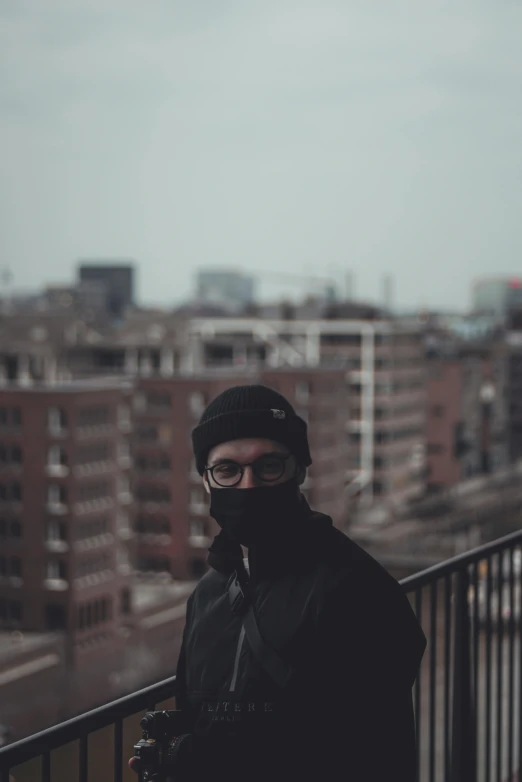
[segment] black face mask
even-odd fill
[[[226,488],[210,488],[211,497],[210,514],[233,541],[248,547],[254,547],[281,542],[296,533],[303,511],[303,505],[297,482],[295,478],[286,482],[272,486],[265,486],[248,489]]]

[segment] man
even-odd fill
[[[208,405],[192,435],[196,464],[210,498],[210,514],[222,528],[209,550],[209,569],[188,600],[186,624],[177,671],[176,706],[187,714],[186,728],[194,735],[195,749],[191,775],[193,780],[346,780],[350,782],[414,782],[416,754],[411,690],[427,643],[400,585],[373,559],[334,526],[330,518],[311,510],[300,490],[311,462],[306,425],[283,396],[268,388],[254,385],[230,388]]]

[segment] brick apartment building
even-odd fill
[[[311,505],[332,516],[339,527],[346,523],[346,487],[349,463],[349,449],[345,429],[345,413],[347,393],[345,374],[342,370],[280,370],[240,373],[211,371],[185,377],[140,379],[135,396],[133,456],[135,466],[132,490],[135,498],[137,545],[136,568],[142,571],[169,571],[177,579],[198,578],[204,572],[208,546],[219,529],[208,513],[208,498],[194,464],[190,435],[205,406],[222,391],[235,384],[260,382],[278,390],[288,398],[308,423],[313,462],[303,489]]]
[[[119,381],[113,385],[90,382],[0,390],[0,539],[2,543],[0,559],[0,621],[7,627],[21,627],[36,632],[67,630],[71,642],[70,655],[78,657],[116,634],[128,609],[130,565],[127,547],[132,534],[130,480],[130,385]]]
[[[212,317],[195,318],[177,313],[134,310],[118,328],[86,323],[71,315],[61,319],[61,325],[48,316],[18,316],[0,326],[0,377],[28,384],[39,378],[84,377],[117,374],[131,378],[196,378],[209,369],[224,371],[317,370],[335,367],[349,372],[351,409],[347,412],[354,488],[369,506],[374,502],[398,505],[421,494],[424,488],[425,372],[423,332],[418,323],[381,319],[378,312],[356,313],[339,309],[328,321],[311,315],[308,319],[280,319]]]
[[[506,343],[506,392],[508,411],[510,423],[509,432],[509,456],[512,462],[522,458],[522,307],[510,312],[507,324]]]
[[[506,466],[510,462],[508,449],[510,428],[507,401],[507,380],[505,350],[502,342],[483,343],[477,344],[448,346],[443,354],[432,355],[428,362],[427,403],[427,486],[430,491],[436,491],[477,475],[492,473]]]

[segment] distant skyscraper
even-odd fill
[[[255,280],[252,276],[236,271],[212,269],[198,271],[197,282],[197,298],[203,303],[222,307],[229,312],[240,312],[255,301]]]
[[[500,319],[504,319],[511,311],[522,309],[522,278],[496,277],[478,279],[474,284],[473,289],[472,306],[474,311],[478,311],[494,315]]]
[[[108,263],[93,261],[82,261],[79,267],[79,280],[80,284],[97,282],[106,285],[108,311],[116,318],[123,317],[128,308],[134,306],[134,265],[130,263]],[[97,291],[98,298],[101,292]]]

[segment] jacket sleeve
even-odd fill
[[[381,782],[394,779],[403,782],[416,782],[416,755],[412,689],[425,647],[425,639],[407,599],[396,582],[391,578],[377,587],[361,590],[361,586],[346,580],[326,598],[318,619],[316,666],[313,675],[315,686],[315,707],[318,711],[317,762],[321,770],[329,774],[328,779],[364,782]]]
[[[187,629],[190,625],[191,607],[191,599],[190,596],[187,602],[186,621],[183,633],[182,642],[176,667],[175,695],[176,709],[182,711],[186,714],[187,724],[187,731],[191,731],[193,722],[190,711],[190,707],[187,690],[187,654],[186,647]]]

